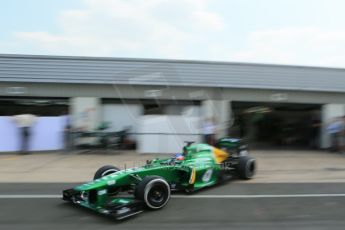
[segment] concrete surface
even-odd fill
[[[95,151],[90,153],[44,153],[24,155],[9,154],[5,154],[0,155],[0,182],[78,182],[90,180],[97,169],[103,165],[110,164],[123,168],[126,166],[127,168],[140,165],[145,164],[146,160],[158,157],[168,157],[167,155],[139,154],[131,151],[127,151],[108,153]],[[252,151],[252,155],[257,159],[258,169],[255,179],[242,183],[293,183],[298,182],[302,183],[309,182],[345,182],[345,155],[341,155],[333,153],[312,151],[290,151],[284,150],[272,151]]]
[[[186,198],[172,198],[164,209],[156,211],[147,211],[135,217],[122,222],[117,222],[88,210],[67,203],[58,198],[34,198],[12,199],[0,198],[0,204],[1,210],[7,210],[0,212],[0,229],[12,230],[23,229],[51,230],[60,229],[122,229],[256,229],[262,230],[291,229],[315,230],[322,229],[344,229],[345,223],[344,215],[345,211],[345,197],[321,197],[285,198],[192,198],[193,196],[209,194],[288,194],[344,193],[345,189],[345,184],[339,183],[329,183],[326,187],[324,183],[290,184],[240,184],[231,182],[226,184],[201,191],[192,195],[190,199]],[[0,195],[8,194],[11,190],[13,194],[58,194],[62,188],[73,186],[73,184],[51,184],[47,183],[27,184],[12,184],[0,184]]]
[[[23,155],[8,154],[0,156],[0,229],[12,230],[31,229],[39,230],[72,229],[78,228],[83,230],[96,229],[192,229],[254,229],[265,230],[288,229],[318,230],[325,229],[344,229],[345,223],[344,215],[345,211],[345,156],[326,152],[288,151],[255,151],[251,153],[257,159],[259,167],[256,178],[249,181],[232,181],[188,195],[182,193],[174,194],[168,204],[164,209],[156,211],[147,211],[135,217],[122,222],[117,222],[88,210],[74,206],[61,200],[61,191],[91,179],[95,170],[102,165],[113,164],[123,168],[125,163],[127,167],[144,164],[146,160],[159,156],[156,155],[139,155],[133,152],[126,152],[78,154],[46,153]]]

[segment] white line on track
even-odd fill
[[[293,198],[326,197],[345,197],[345,194],[283,194],[279,195],[275,194],[264,194],[262,195],[174,195],[170,196],[173,198],[192,199],[203,199],[201,198],[210,199],[243,199],[264,198]],[[0,199],[47,199],[45,198],[51,199],[62,198],[62,196],[60,195],[55,194],[55,195],[44,194],[38,195],[40,194],[24,195],[7,195],[3,194],[5,195],[0,195]]]
[[[189,199],[198,198],[207,198],[205,199],[212,198],[221,198],[238,199],[242,199],[261,198],[290,198],[317,197],[345,197],[345,194],[284,194],[278,195],[270,194],[266,194],[264,195],[175,195],[171,197],[176,198],[185,198]]]
[[[62,195],[53,195],[43,194],[41,195],[35,194],[31,195],[0,195],[0,199],[27,199],[44,198],[62,198]]]

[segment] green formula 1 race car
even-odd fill
[[[235,176],[244,179],[251,179],[254,175],[256,166],[255,159],[249,156],[245,145],[243,145],[239,139],[224,138],[217,142],[216,147],[205,144],[194,144],[189,142],[183,149],[183,153],[167,159],[155,159],[147,162],[145,166],[121,170],[113,166],[104,166],[97,170],[93,181],[63,191],[63,199],[79,205],[96,211],[100,213],[112,216],[119,220],[132,216],[141,212],[145,209],[157,210],[163,208],[168,202],[171,195],[171,191],[180,191],[191,192],[223,182]]]

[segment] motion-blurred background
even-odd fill
[[[235,181],[188,196],[174,196],[168,206],[159,212],[149,212],[115,226],[133,229],[344,229],[345,133],[345,2],[340,0],[259,0],[58,0],[1,0],[0,5],[0,229],[71,229],[77,226],[86,229],[114,229],[115,223],[71,208],[60,201],[61,191],[92,179],[95,171],[102,165],[114,165],[122,169],[142,165],[149,159],[166,157],[181,152],[185,142],[205,142],[213,145],[219,137],[242,138],[259,165],[254,179],[249,181]]]
[[[210,132],[215,134],[217,138],[228,136],[245,139],[253,148],[264,148],[327,149],[332,146],[332,130],[327,128],[334,120],[344,116],[345,110],[344,102],[345,82],[343,69],[242,63],[171,60],[79,57],[20,55],[0,55],[1,90],[0,107],[1,141],[0,152],[20,151],[22,125],[16,123],[13,119],[16,115],[31,114],[38,118],[29,124],[30,136],[28,144],[30,151],[76,149],[83,146],[110,148],[138,149],[139,152],[162,153],[172,153],[180,151],[184,141],[202,141],[205,134],[205,124],[210,122],[213,127]]]
[[[245,139],[253,148],[266,149],[330,149],[342,151],[342,132],[327,126],[344,116],[344,94],[345,90],[344,69],[344,18],[342,10],[344,3],[339,0],[330,2],[305,0],[301,1],[230,1],[188,0],[182,1],[153,0],[147,1],[95,0],[53,1],[35,0],[25,1],[14,0],[1,2],[0,71],[0,119],[1,129],[0,152],[24,151],[23,147],[35,151],[77,149],[81,147],[123,148],[136,149],[140,152],[178,152],[184,141],[202,141],[209,131],[218,137],[228,136]],[[13,121],[13,115],[33,114],[37,119],[24,125]],[[212,126],[211,131],[204,126]]]

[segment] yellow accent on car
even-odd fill
[[[217,163],[219,164],[226,160],[229,156],[229,152],[228,154],[227,152],[217,148],[213,147],[213,152],[216,162]]]
[[[193,168],[191,174],[189,182],[189,184],[194,184],[195,182],[196,176],[196,172],[195,168]]]

